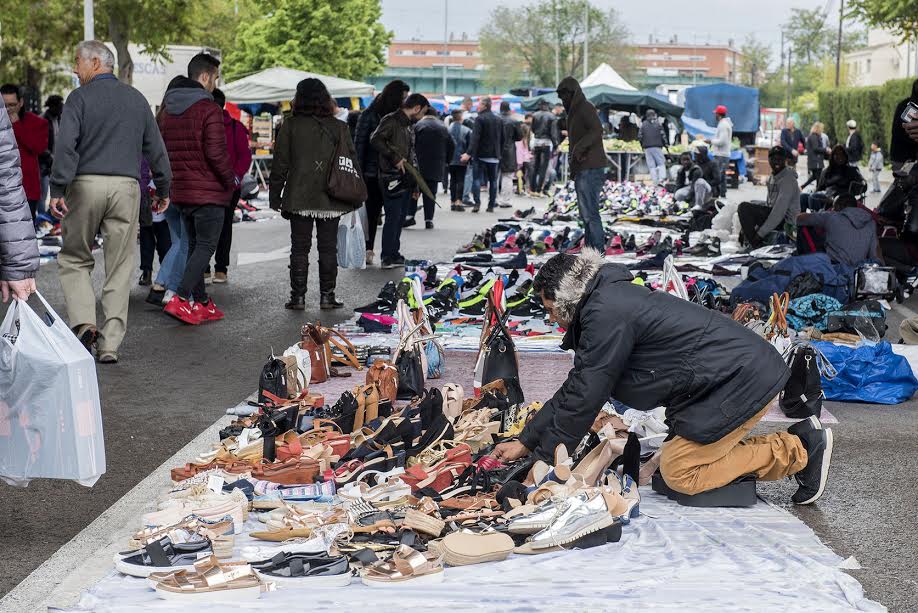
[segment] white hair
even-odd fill
[[[99,59],[102,66],[112,71],[114,70],[115,57],[111,50],[102,42],[94,40],[87,40],[79,43],[76,48],[77,54],[84,59],[91,59],[95,58]]]

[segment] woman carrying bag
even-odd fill
[[[299,82],[292,105],[292,114],[283,121],[276,138],[270,183],[270,206],[291,222],[290,284],[292,296],[284,308],[304,311],[313,228],[315,226],[319,263],[320,309],[337,309],[344,305],[335,298],[337,270],[337,238],[339,217],[360,207],[360,203],[333,198],[329,186],[329,169],[340,157],[337,153],[348,151],[352,161],[356,154],[345,123],[335,119],[335,104],[324,84],[318,79],[308,78]]]

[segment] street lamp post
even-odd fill
[[[448,41],[449,43],[448,32],[448,0],[444,0],[444,55],[442,75],[442,88],[444,99],[444,101],[447,94],[447,65],[449,58]]]
[[[83,5],[84,35],[84,40],[94,40],[94,5],[93,0],[84,0]]]
[[[589,38],[590,32],[589,19],[590,5],[588,1],[585,7],[585,16],[584,14],[585,24],[584,52],[583,63],[584,61],[583,75],[584,81],[588,77],[589,71],[588,65],[589,61]]]

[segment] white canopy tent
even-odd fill
[[[583,81],[579,84],[584,87],[603,85],[623,90],[632,91],[638,91],[635,87],[630,84],[622,77],[610,66],[606,63],[602,63]]]
[[[292,100],[295,94],[297,83],[306,78],[315,78],[321,80],[334,98],[341,98],[372,95],[375,89],[371,84],[281,67],[276,67],[261,71],[225,85],[222,89],[228,101],[238,104],[271,103]]]

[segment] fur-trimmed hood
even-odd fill
[[[578,307],[589,286],[600,270],[606,263],[603,254],[593,249],[584,248],[572,267],[562,278],[558,288],[555,292],[555,311],[558,317],[569,324],[574,321]],[[608,264],[612,277],[607,280],[614,281],[630,281],[633,277],[627,269],[613,264]]]

